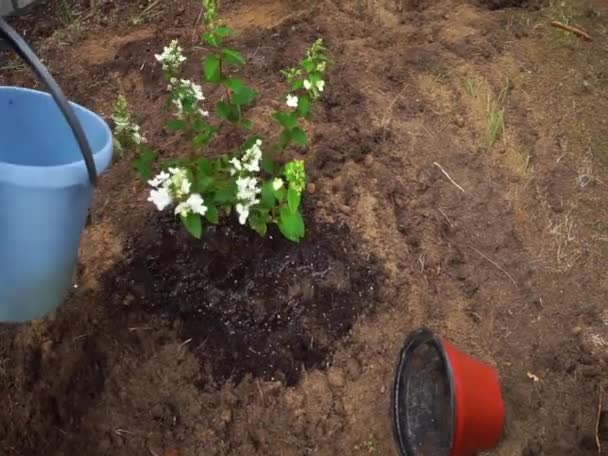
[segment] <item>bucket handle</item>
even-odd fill
[[[68,123],[79,146],[85,162],[90,182],[94,187],[97,183],[97,172],[90,145],[85,135],[82,127],[69,103],[58,84],[30,47],[20,35],[0,16],[0,38],[6,40],[20,57],[30,66],[39,79],[47,88]]]

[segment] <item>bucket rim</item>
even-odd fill
[[[0,161],[0,183],[7,183],[32,188],[61,188],[76,185],[90,185],[89,178],[84,159],[80,158],[71,162],[57,165],[43,166],[17,164]],[[77,103],[68,101],[76,112],[92,117],[99,125],[103,131],[105,139],[104,144],[95,151],[92,152],[98,175],[102,173],[108,166],[111,160],[112,150],[112,133],[108,125],[100,115]],[[22,87],[0,85],[0,93],[30,94],[42,98],[52,99],[51,93]],[[65,125],[68,132],[70,127]]]
[[[441,338],[435,335],[433,331],[425,327],[422,327],[410,333],[406,339],[400,352],[399,358],[394,377],[391,401],[391,406],[393,430],[393,434],[399,450],[400,456],[419,456],[415,452],[407,436],[407,429],[403,427],[399,419],[400,412],[402,411],[398,398],[401,392],[401,386],[402,374],[410,358],[410,355],[421,345],[428,343],[436,349],[444,368],[448,378],[449,392],[449,402],[451,413],[451,419],[449,429],[449,450],[447,454],[451,455],[452,448],[454,443],[455,434],[456,406],[454,375],[450,360]],[[405,414],[407,422],[407,410],[403,410]]]

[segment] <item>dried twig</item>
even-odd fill
[[[489,262],[497,268],[507,276],[514,285],[518,288],[518,284],[517,283],[511,275],[501,266],[493,260],[480,251],[474,247],[470,246],[470,248],[476,252],[476,253]]]
[[[445,218],[449,224],[452,229],[454,226],[454,225],[451,220],[445,212],[440,208],[438,208],[438,210]]]
[[[601,445],[599,435],[600,420],[601,416],[604,392],[602,388],[600,386],[599,392],[599,396],[598,403],[596,420],[595,435],[596,445],[598,450],[598,454],[601,454]]]
[[[465,191],[459,184],[455,182],[452,178],[447,172],[439,163],[435,162],[433,162],[433,165],[439,168],[442,172],[454,186],[455,186],[461,191],[464,193]]]
[[[558,21],[552,21],[551,24],[554,27],[573,33],[587,41],[593,41],[593,38],[585,31],[577,27],[572,26],[564,24]]]

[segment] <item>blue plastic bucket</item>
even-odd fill
[[[79,146],[62,113],[50,95],[32,90],[0,86],[0,321],[22,321],[38,318],[57,308],[71,288],[73,272],[78,254],[80,236],[85,224],[93,190]],[[71,104],[91,147],[97,172],[105,170],[111,161],[112,151],[111,131],[100,117],[80,106]]]
[[[58,307],[64,300],[72,285],[72,277],[78,254],[80,236],[85,224],[98,172],[105,170],[111,162],[112,150],[111,131],[101,118],[87,109],[67,101],[59,86],[22,37],[0,17],[0,39],[6,41],[31,68],[50,93],[11,87],[0,87],[0,321],[18,322],[40,318]]]

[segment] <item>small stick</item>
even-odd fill
[[[587,41],[593,41],[593,38],[585,31],[577,27],[572,26],[564,24],[558,21],[551,21],[551,25],[557,28],[573,33],[578,36]]]
[[[597,411],[595,435],[595,438],[598,451],[598,454],[601,454],[601,445],[599,436],[599,432],[601,413],[602,409],[603,397],[603,390],[600,386],[599,393],[599,395]]]
[[[451,227],[453,228],[454,226],[451,220],[444,211],[440,208],[438,208],[438,210],[445,218],[448,222],[450,226]]]
[[[455,186],[461,191],[464,193],[465,191],[459,184],[455,182],[452,178],[447,172],[439,163],[435,162],[433,162],[433,165],[439,168],[442,172],[454,186]]]
[[[474,247],[470,246],[470,248],[480,255],[481,257],[485,259],[492,264],[507,276],[515,286],[515,287],[519,287],[517,283],[511,275],[502,267],[497,263],[490,258]]]

